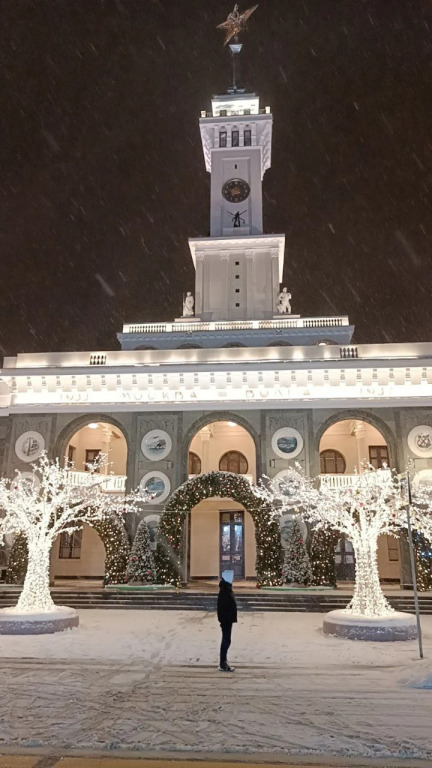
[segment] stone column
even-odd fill
[[[196,253],[196,267],[195,290],[195,315],[199,318],[202,314],[204,310],[204,290],[203,275],[204,277],[203,265],[204,255],[201,253]]]
[[[271,259],[272,281],[272,306],[270,309],[271,315],[277,314],[277,300],[279,293],[280,286],[279,277],[279,258],[278,249],[274,248],[271,251]]]

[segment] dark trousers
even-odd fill
[[[232,622],[228,623],[221,623],[222,637],[221,645],[220,650],[220,666],[222,667],[226,666],[227,662],[227,653],[231,643]]]

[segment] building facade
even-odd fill
[[[87,483],[86,467],[100,452],[108,454],[110,465],[105,492],[121,494],[125,488],[146,487],[154,496],[144,514],[150,526],[152,546],[156,546],[159,519],[172,492],[189,477],[214,470],[237,472],[255,481],[263,475],[279,479],[295,461],[309,474],[325,474],[333,484],[345,484],[364,459],[377,467],[387,464],[401,472],[410,465],[418,483],[432,478],[432,343],[355,345],[352,341],[354,329],[346,315],[331,317],[301,317],[293,313],[295,300],[281,283],[285,256],[285,235],[264,234],[262,210],[262,182],[271,163],[272,119],[270,107],[261,108],[257,95],[235,90],[213,98],[211,112],[201,112],[200,125],[205,164],[211,176],[210,236],[188,241],[195,269],[195,290],[184,298],[183,316],[165,323],[126,323],[118,337],[122,350],[22,355],[5,359],[0,376],[0,465],[4,475],[12,476],[16,468],[25,472],[45,448],[50,456],[75,463],[75,483]],[[238,578],[255,577],[255,529],[249,513],[231,499],[210,499],[197,504],[190,517],[189,578],[216,578],[228,562],[235,564]],[[58,538],[51,566],[54,578],[100,578],[104,571],[104,548],[95,531],[86,528],[82,533]],[[385,537],[379,548],[380,573],[384,580],[406,581],[399,543]],[[341,541],[335,554],[340,578],[353,578],[353,557],[348,542]],[[282,543],[290,520],[281,520]]]

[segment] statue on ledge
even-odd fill
[[[291,314],[291,305],[290,300],[292,297],[291,292],[290,294],[285,286],[282,290],[278,297],[278,303],[277,307],[279,314]]]
[[[183,317],[190,317],[194,316],[194,298],[191,292],[189,290],[183,300]]]

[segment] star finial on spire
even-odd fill
[[[257,8],[258,4],[255,5],[249,9],[242,13],[239,12],[238,5],[236,3],[233,10],[228,16],[226,21],[218,25],[217,28],[225,30],[226,35],[224,45],[226,45],[233,37],[237,37],[238,34],[246,29],[247,22],[250,17]]]

